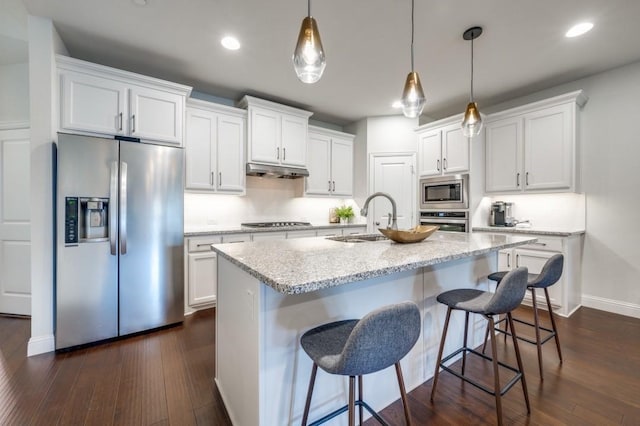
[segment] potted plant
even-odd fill
[[[355,216],[352,206],[341,206],[336,208],[336,216],[341,219],[340,220],[341,225],[342,224],[346,224],[351,218]]]

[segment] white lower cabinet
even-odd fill
[[[222,236],[205,236],[203,237],[191,237],[186,240],[187,253],[186,258],[186,293],[185,297],[188,307],[193,308],[207,307],[216,302],[217,276],[217,254],[210,249],[211,244],[217,244],[222,242]]]
[[[527,235],[538,238],[538,242],[511,249],[501,250],[498,255],[498,270],[510,270],[519,267],[527,267],[529,273],[536,274],[540,273],[547,260],[554,255],[560,253],[564,255],[563,273],[559,281],[548,288],[551,303],[555,313],[564,316],[570,316],[581,304],[581,277],[580,273],[582,254],[582,235],[573,235],[566,237],[559,237]],[[546,301],[544,290],[540,289],[536,291],[536,300],[538,307],[546,309]],[[525,294],[524,304],[531,305],[531,292]]]

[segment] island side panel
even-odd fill
[[[236,426],[252,426],[259,425],[259,355],[260,351],[259,328],[260,282],[221,256],[218,256],[218,288],[216,314],[216,359],[215,380],[232,422]]]
[[[264,302],[261,313],[262,352],[261,357],[261,425],[299,425],[302,417],[312,364],[309,358],[300,346],[300,336],[309,329],[328,322],[362,317],[371,311],[382,306],[409,300],[417,302],[420,307],[424,298],[422,272],[418,269],[352,283],[300,295],[283,295],[266,286],[262,286],[262,298]],[[311,422],[348,402],[348,378],[329,374],[319,369],[312,401]],[[381,409],[399,398],[395,368],[390,368],[364,377],[364,399],[375,408]],[[407,388],[411,389],[424,382],[422,343],[417,344],[401,363]],[[346,415],[342,418],[331,424],[346,424]]]

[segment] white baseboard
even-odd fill
[[[583,306],[613,313],[633,317],[640,318],[640,305],[616,300],[586,295],[582,295],[582,304]]]
[[[27,356],[32,356],[44,353],[51,352],[55,350],[55,343],[54,334],[49,334],[51,335],[47,335],[32,337],[29,340],[27,350]]]

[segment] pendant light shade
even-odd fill
[[[326,60],[316,20],[311,16],[310,7],[310,0],[308,0],[308,16],[303,19],[294,53],[292,58],[295,71],[299,80],[309,84],[317,82],[321,77],[326,66]]]
[[[426,98],[420,80],[418,73],[414,71],[414,0],[412,0],[411,17],[411,71],[407,76],[402,95],[401,101],[403,113],[405,117],[412,118],[418,117],[422,112],[426,102]]]
[[[419,116],[423,111],[426,101],[425,95],[417,72],[412,71],[407,76],[404,88],[401,102],[404,115],[409,118],[414,118]]]
[[[473,91],[473,40],[480,36],[482,33],[482,27],[471,27],[463,33],[463,40],[471,40],[471,76],[470,101],[467,106],[464,115],[461,125],[462,125],[463,133],[466,137],[473,137],[479,134],[483,126],[482,118],[478,109],[477,104],[474,100]]]

